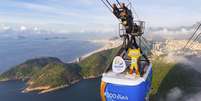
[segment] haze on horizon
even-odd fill
[[[11,24],[33,26],[42,26],[47,29],[54,28],[58,30],[67,30],[83,32],[86,31],[103,31],[110,32],[116,30],[118,21],[108,10],[102,3],[100,0],[74,0],[72,1],[66,0],[11,0],[1,0],[0,7],[0,24],[2,25],[7,24]],[[195,23],[200,20],[201,16],[201,10],[200,6],[201,2],[200,0],[165,0],[167,1],[161,0],[130,0],[134,3],[134,7],[141,19],[146,21],[147,25],[153,27],[159,27],[164,26],[168,27],[177,26],[182,26],[191,25]],[[120,0],[120,2],[128,2],[128,0]],[[113,2],[116,0],[111,0],[109,1]]]

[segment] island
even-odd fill
[[[117,52],[119,48],[112,48],[114,49],[104,50],[100,52],[96,53],[95,53],[78,62],[69,63],[65,63],[58,59],[59,58],[51,57],[44,57],[33,59],[28,60],[23,63],[16,66],[5,72],[0,75],[0,81],[17,80],[21,80],[26,81],[27,86],[26,87],[22,92],[29,92],[36,91],[40,93],[44,93],[70,86],[78,82],[83,79],[88,79],[100,77],[109,63],[110,63]]]

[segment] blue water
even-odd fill
[[[0,36],[0,73],[5,71],[16,65],[21,63],[29,59],[40,57],[45,57],[47,56],[56,57],[60,59],[64,62],[72,61],[74,59],[85,54],[94,50],[101,47],[103,45],[99,45],[91,43],[89,41],[73,39],[61,38],[43,38],[39,37],[17,38],[1,38]],[[21,93],[22,89],[26,86],[25,82],[20,81],[16,81],[0,82],[0,101],[100,101],[99,92],[100,79],[95,79],[91,80],[82,80],[81,82],[74,85],[70,87],[62,89],[57,91],[44,94],[30,93]]]
[[[57,57],[63,61],[64,62],[72,61],[72,60],[77,58],[77,57],[81,56],[98,48],[102,46],[100,45],[94,44],[87,41],[82,40],[64,39],[45,39],[38,37],[40,38],[35,38],[15,39],[11,38],[3,39],[0,38],[0,73],[10,68],[27,60],[28,59],[40,57],[44,57],[48,56]]]
[[[21,93],[21,91],[25,85],[25,83],[24,82],[16,81],[0,82],[0,101],[100,101],[99,89],[100,83],[100,79],[93,79],[89,80],[83,80],[80,82],[70,87],[66,88],[53,92],[43,94],[31,93]]]

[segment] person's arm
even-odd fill
[[[121,18],[118,16],[120,16],[120,12],[118,8],[113,8],[113,13],[117,18]]]

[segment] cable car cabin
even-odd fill
[[[131,1],[126,7],[125,3],[121,3],[121,4],[116,0],[120,7],[118,7],[114,2],[113,6],[108,0],[101,0],[105,5],[115,16],[120,21],[119,28],[119,33],[120,37],[124,39],[122,46],[118,54],[114,57],[113,61],[103,74],[102,76],[101,87],[100,91],[101,95],[102,101],[144,101],[149,98],[148,97],[149,91],[151,86],[152,76],[152,65],[149,61],[146,55],[142,52],[141,47],[141,39],[142,35],[144,32],[144,28],[145,22],[143,21],[133,21],[134,17],[132,13],[132,5]],[[139,42],[136,42],[138,38]],[[127,7],[130,5],[130,8]]]
[[[133,28],[133,29],[132,33],[137,36],[141,36],[144,32],[145,26],[145,22],[143,21],[134,21]]]
[[[146,101],[148,98],[149,91],[151,87],[152,75],[152,64],[151,64],[145,60],[144,60],[139,51],[139,49],[130,49],[126,52],[127,51],[124,51],[116,56],[111,64],[102,76],[101,87],[101,95],[102,101]]]
[[[145,22],[143,21],[139,21],[135,20],[137,21],[133,21],[132,28],[131,29],[127,28],[125,27],[127,26],[125,26],[121,23],[119,23],[119,33],[121,37],[123,33],[124,35],[126,33],[126,29],[131,30],[132,31],[129,31],[130,34],[136,36],[142,36],[142,35],[144,32],[145,26]]]

